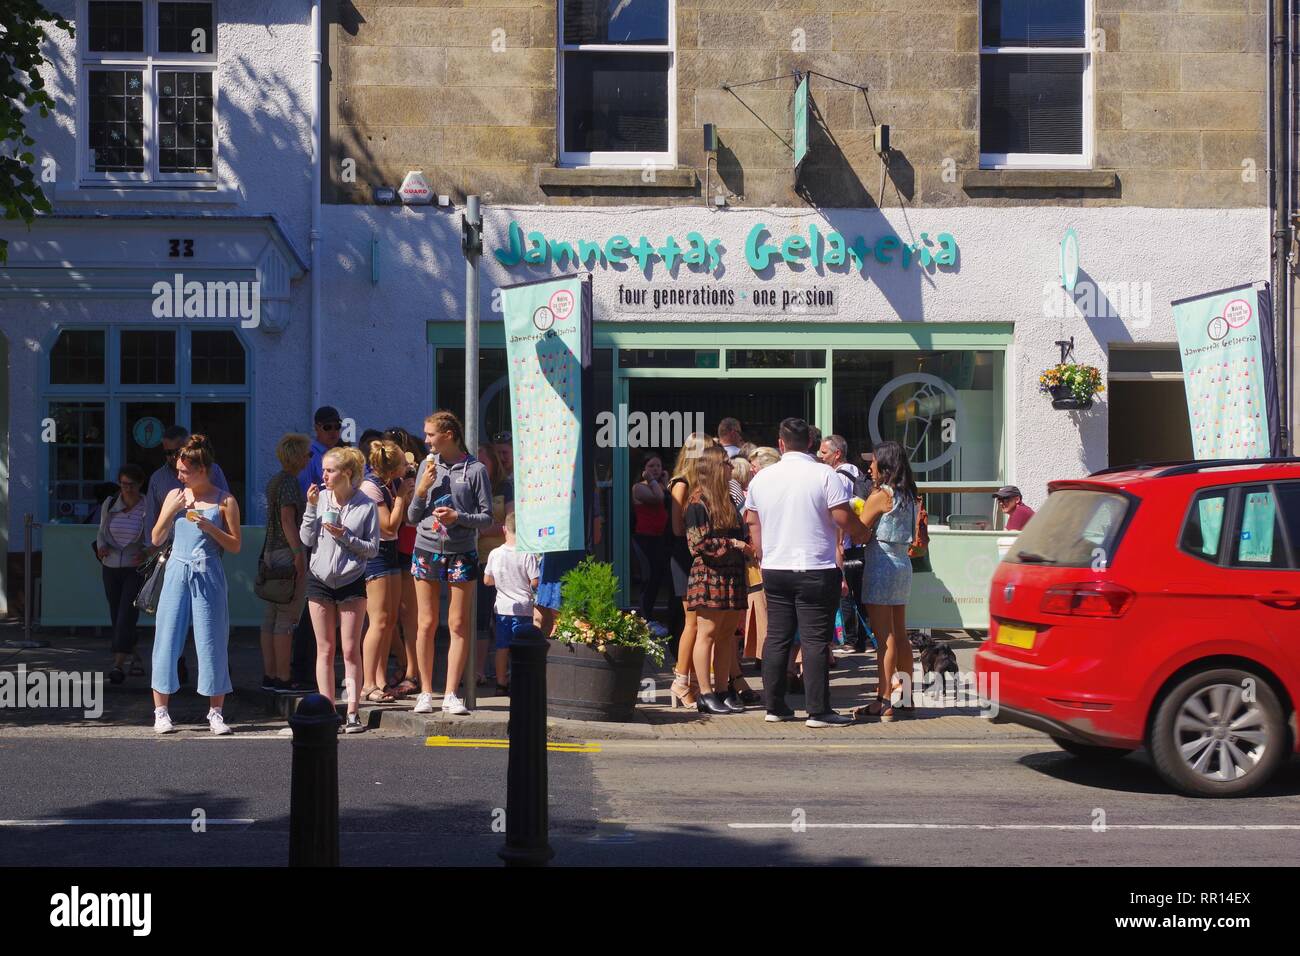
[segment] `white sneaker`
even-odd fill
[[[471,713],[464,705],[462,701],[454,694],[449,694],[444,697],[441,710],[445,713],[457,716],[466,716]]]
[[[414,713],[425,714],[432,713],[434,709],[433,706],[433,695],[429,693],[420,693],[413,710]]]
[[[208,716],[209,725],[213,734],[218,735],[224,735],[232,733],[232,729],[225,722],[221,711],[214,709],[210,709]]]
[[[175,727],[166,708],[156,708],[155,715],[154,731],[158,734],[165,734],[175,732]]]

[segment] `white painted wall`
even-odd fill
[[[218,178],[233,191],[226,202],[159,202],[142,188],[126,198],[89,203],[62,198],[76,185],[75,42],[56,30],[43,76],[59,108],[46,119],[29,115],[28,126],[38,163],[47,156],[55,159],[59,180],[53,191],[55,214],[275,216],[301,258],[307,258],[310,217],[310,5],[292,0],[220,0],[218,7]],[[49,453],[38,439],[42,412],[37,395],[45,360],[41,349],[53,324],[147,323],[154,321],[147,299],[0,299],[0,332],[9,342],[10,520],[19,527],[25,511],[43,515],[45,489],[40,487],[40,458]],[[279,336],[254,328],[245,334],[253,355],[253,381],[259,397],[251,418],[259,436],[250,464],[249,489],[257,489],[279,468],[274,455],[275,440],[286,430],[310,430],[308,402],[308,288],[305,279],[294,283],[288,304],[289,327]],[[27,255],[19,245],[31,236],[21,224],[3,223],[0,233],[14,241],[10,265],[22,265],[52,249],[76,245],[77,226],[69,224],[67,236],[49,235],[52,243]],[[128,244],[117,258],[122,266],[167,266],[184,260],[168,260],[154,242]],[[48,0],[48,8],[73,19],[74,0]],[[188,233],[203,242],[201,225]]]

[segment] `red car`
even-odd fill
[[[976,655],[977,673],[999,705],[996,719],[1046,731],[1066,752],[1092,759],[1115,758],[1145,746],[1162,778],[1180,791],[1199,796],[1237,796],[1261,787],[1297,746],[1297,703],[1300,699],[1300,458],[1137,465],[1050,483],[1048,500],[1023,530],[993,576],[990,633]]]

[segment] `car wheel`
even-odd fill
[[[1063,750],[1076,757],[1091,760],[1116,760],[1124,757],[1133,752],[1131,749],[1086,744],[1063,738],[1052,737],[1053,741]]]
[[[1151,727],[1150,750],[1157,771],[1172,786],[1188,795],[1214,797],[1242,796],[1255,790],[1269,780],[1286,755],[1287,731],[1281,705],[1268,683],[1248,671],[1223,667],[1194,674],[1171,689],[1160,702]]]

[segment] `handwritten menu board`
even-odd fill
[[[518,547],[525,552],[548,552],[583,549],[584,543],[582,451],[582,357],[584,353],[584,335],[589,336],[590,322],[583,319],[590,299],[581,276],[517,285],[502,290],[512,411],[512,431],[515,467],[515,507]]]
[[[1182,363],[1195,459],[1244,458],[1267,458],[1271,450],[1265,353],[1266,330],[1261,320],[1259,296],[1252,285],[1172,303]]]

